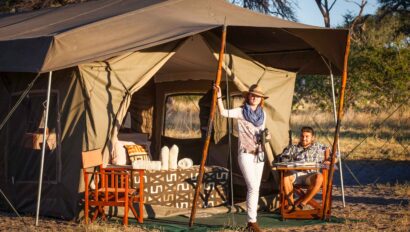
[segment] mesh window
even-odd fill
[[[23,100],[15,111],[8,124],[9,146],[7,149],[8,171],[7,171],[9,179],[13,182],[38,182],[39,176],[41,157],[41,152],[43,141],[43,131],[46,130],[46,148],[44,160],[43,182],[54,183],[59,182],[60,156],[60,130],[58,110],[58,91],[53,91],[50,96],[50,105],[48,123],[48,127],[44,130],[45,123],[46,90],[36,90],[30,92]],[[10,109],[14,106],[22,93],[12,93]]]
[[[189,138],[201,138],[199,112],[200,114],[199,101],[203,95],[194,94],[192,95],[172,95],[167,97],[166,102],[165,119],[163,135],[167,137],[174,138],[182,139]]]

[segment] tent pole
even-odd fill
[[[232,218],[231,219],[232,225],[236,225],[235,218],[232,214],[234,213],[234,196],[233,181],[232,150],[232,120],[229,116],[229,110],[228,112],[227,122],[228,124],[228,160],[227,165],[229,168],[229,178],[230,206],[230,210]],[[229,86],[229,81],[226,69],[225,70],[226,91],[226,95],[227,107],[229,109],[231,109],[231,102]],[[224,54],[226,55],[226,45],[225,48]]]
[[[217,92],[214,88],[213,94],[210,115],[208,121],[207,134],[203,150],[199,173],[195,190],[195,193],[192,205],[191,215],[190,217],[189,226],[192,227],[194,220],[196,211],[196,207],[198,198],[202,183],[204,172],[204,168],[208,153],[208,150],[210,142],[211,133],[213,122],[215,112],[217,96]],[[224,23],[221,41],[221,46],[219,56],[218,68],[215,83],[216,86],[219,86],[222,74],[222,66],[224,54],[226,38],[227,25]]]
[[[49,106],[50,101],[51,85],[52,77],[52,73],[50,70],[49,75],[48,85],[47,94],[46,107],[45,118],[43,134],[42,149],[41,159],[40,168],[39,182],[38,189],[37,204],[35,225],[38,226],[39,217],[40,205],[41,194],[42,186],[43,172],[44,164],[44,160],[46,144],[46,139],[48,126]]]
[[[347,37],[345,54],[344,58],[344,62],[342,80],[339,99],[339,105],[338,114],[334,136],[334,140],[332,148],[331,163],[329,169],[329,176],[327,182],[327,186],[325,196],[325,201],[323,205],[322,219],[326,220],[330,219],[331,211],[331,203],[332,203],[331,199],[332,187],[334,171],[335,157],[339,136],[341,122],[343,115],[344,97],[347,78],[347,72],[348,58],[350,47],[350,34],[348,31]]]
[[[344,185],[343,178],[342,163],[340,149],[340,144],[338,139],[337,144],[337,150],[339,166],[340,176],[341,189],[342,193],[342,198],[343,206],[345,209],[345,200]],[[330,73],[332,92],[332,97],[333,103],[334,115],[335,125],[337,122],[337,112],[335,96],[334,80],[332,71],[330,68]]]
[[[232,160],[232,147],[231,149],[232,143],[232,137],[231,139],[232,133],[232,119],[230,119],[229,114],[229,110],[228,112],[228,116],[227,120],[228,124],[228,158],[229,176],[230,196],[230,205],[232,209],[234,205],[234,200],[233,183],[233,179]],[[230,109],[231,107],[231,102],[229,88],[229,81],[225,71],[226,88],[226,92],[227,108]]]

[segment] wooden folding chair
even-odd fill
[[[327,187],[328,172],[328,168],[321,168],[321,172],[323,177],[323,181],[321,186],[322,196],[321,202],[316,201],[313,197],[307,204],[313,208],[309,210],[294,211],[285,209],[288,203],[286,197],[282,196],[281,199],[281,213],[283,219],[322,219],[324,205],[325,199],[325,195]],[[297,205],[302,201],[304,196],[305,196],[308,189],[308,186],[297,184],[295,184],[293,190],[297,198],[294,204]],[[325,160],[327,160],[329,155],[329,150],[326,150],[325,155]],[[281,176],[282,176],[281,181],[283,181],[283,177],[284,173],[282,171]],[[281,190],[283,195],[283,186],[281,183]]]
[[[95,206],[95,211],[92,220],[96,219],[98,215],[101,215],[102,219],[106,221],[104,206],[124,207],[123,225],[128,225],[128,213],[130,208],[131,210],[137,220],[141,223],[143,222],[143,182],[144,170],[135,170],[139,172],[140,180],[139,190],[130,188],[129,182],[131,178],[130,172],[134,170],[119,168],[112,168],[110,169],[102,167],[102,158],[101,149],[94,150],[82,153],[83,163],[83,169],[84,181],[86,185],[85,192],[85,223],[88,223],[89,211],[89,207]],[[139,202],[139,215],[136,213],[133,203]],[[87,171],[86,168],[98,167],[100,171]]]
[[[307,204],[311,206],[313,208],[310,210],[296,211],[292,213],[294,215],[288,215],[288,218],[309,219],[321,219],[323,214],[323,208],[325,201],[325,195],[327,186],[328,170],[329,169],[321,169],[321,171],[323,178],[323,182],[321,187],[322,197],[321,201],[319,202],[313,198]],[[305,196],[308,189],[308,186],[302,185],[294,185],[294,191],[298,198],[295,202],[295,205],[298,205],[302,200],[304,196]]]

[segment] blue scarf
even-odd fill
[[[256,127],[258,127],[262,125],[264,121],[264,114],[261,106],[258,105],[255,111],[252,110],[250,105],[246,103],[243,107],[243,108],[242,112],[245,119],[246,120],[250,122]]]

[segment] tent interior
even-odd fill
[[[179,148],[179,158],[191,158],[196,166],[200,163],[210,108],[213,82],[216,76],[218,57],[220,46],[220,27],[213,30],[153,47],[134,52],[130,52],[104,60],[86,63],[53,72],[50,106],[49,121],[46,130],[48,136],[45,156],[43,190],[40,214],[68,219],[76,217],[80,209],[80,193],[84,188],[81,176],[81,152],[99,148],[103,149],[105,163],[111,163],[115,146],[122,133],[147,133],[152,159],[158,160],[161,147],[176,144]],[[0,172],[0,187],[10,197],[15,207],[21,212],[34,212],[38,182],[42,135],[44,128],[44,118],[47,80],[48,73],[42,73],[27,95],[22,101],[6,125],[6,130],[0,130],[0,165],[4,171]],[[296,73],[265,66],[252,58],[228,42],[224,57],[222,85],[225,106],[229,103],[230,108],[241,106],[243,99],[242,94],[251,84],[259,84],[270,98],[264,103],[267,114],[266,125],[273,135],[270,144],[275,155],[279,154],[288,144],[289,121]],[[4,118],[37,74],[30,73],[0,72],[0,118]],[[216,114],[207,164],[229,168],[228,120]],[[245,185],[236,162],[237,150],[237,132],[234,120],[232,126],[232,142],[231,146],[235,197],[242,200],[245,196]],[[268,163],[266,163],[261,190],[261,194],[268,194],[273,192],[275,184]],[[128,114],[131,118],[131,129],[123,129]],[[228,87],[229,98],[225,95]]]

